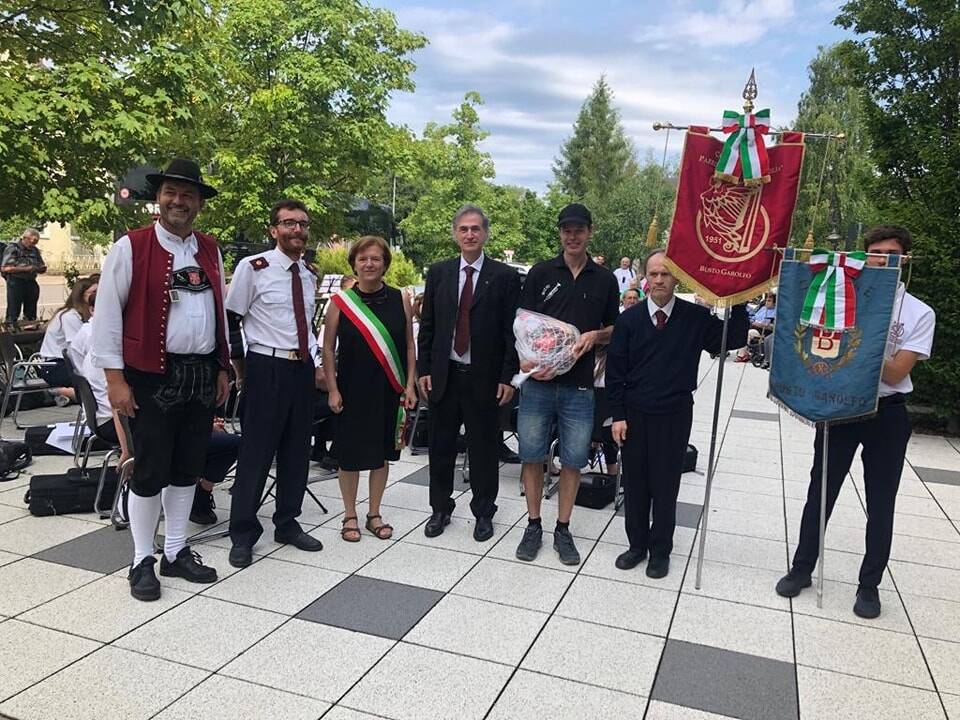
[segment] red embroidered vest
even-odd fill
[[[170,303],[169,290],[172,278],[172,255],[163,249],[157,238],[154,225],[127,232],[132,248],[132,281],[123,315],[123,356],[125,365],[147,372],[160,373],[166,372],[166,347],[167,321]],[[224,309],[217,242],[214,237],[194,231],[198,244],[196,259],[209,278],[214,292],[216,319],[216,350],[221,367],[226,370],[229,365],[227,336],[224,319]]]

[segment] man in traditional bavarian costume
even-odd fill
[[[322,543],[305,532],[296,519],[300,514],[307,481],[316,389],[321,379],[316,338],[307,326],[314,312],[317,281],[313,271],[301,259],[309,234],[310,216],[301,200],[279,200],[271,210],[269,231],[276,244],[275,249],[242,259],[238,264],[225,302],[232,323],[240,319],[247,348],[246,357],[235,357],[233,362],[244,398],[243,438],[231,503],[230,535],[233,542],[228,561],[235,567],[246,567],[252,563],[252,550],[264,529],[256,516],[268,473],[276,456],[277,468],[276,501],[273,517],[275,542],[289,544],[303,551],[322,551]]]
[[[136,465],[130,482],[128,513],[136,553],[129,574],[132,596],[142,601],[159,599],[161,587],[154,571],[154,535],[162,505],[165,519],[165,539],[159,574],[201,583],[215,582],[218,574],[184,543],[197,479],[203,474],[215,407],[225,400],[228,390],[228,346],[223,299],[225,292],[222,259],[214,237],[194,231],[193,224],[206,199],[216,196],[216,190],[202,182],[199,166],[191,160],[174,159],[165,172],[146,176],[156,189],[160,219],[152,225],[132,231],[118,240],[105,260],[99,286],[93,333],[93,364],[105,370],[110,404],[120,415],[129,417]]]

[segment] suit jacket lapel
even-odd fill
[[[476,306],[478,300],[488,287],[491,280],[491,262],[489,258],[485,258],[480,271],[474,279],[474,287],[472,307]]]
[[[448,285],[447,294],[447,299],[451,308],[450,315],[452,316],[454,326],[455,326],[459,302],[459,267],[460,259],[459,256],[451,261],[446,273],[446,280]]]

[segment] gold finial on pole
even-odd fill
[[[742,96],[745,101],[743,107],[745,114],[751,113],[754,109],[754,101],[758,95],[758,90],[755,75],[755,69],[752,67],[750,76],[743,90]]]

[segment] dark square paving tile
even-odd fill
[[[667,641],[651,695],[652,699],[746,720],[798,720],[798,706],[795,666],[791,663],[671,639]]]
[[[44,550],[33,556],[39,559],[105,574],[110,574],[130,564],[134,553],[133,541],[129,530],[116,531],[111,525],[81,536]]]
[[[325,624],[396,640],[400,639],[443,597],[444,593],[418,587],[354,575],[347,578],[300,612],[296,617],[300,619]]]
[[[779,417],[778,413],[772,413],[755,411],[741,410],[733,410],[731,413],[731,417],[746,419],[759,420],[774,422],[779,422]]]
[[[429,487],[429,467],[426,466],[400,479],[401,482]],[[455,472],[455,480],[456,478],[456,470]]]
[[[702,505],[693,503],[681,502],[677,502],[676,521],[677,526],[681,526],[691,528],[697,528],[700,518],[702,514]]]
[[[918,467],[914,466],[914,469],[922,481],[933,483],[960,486],[960,472],[950,470],[931,468]]]

